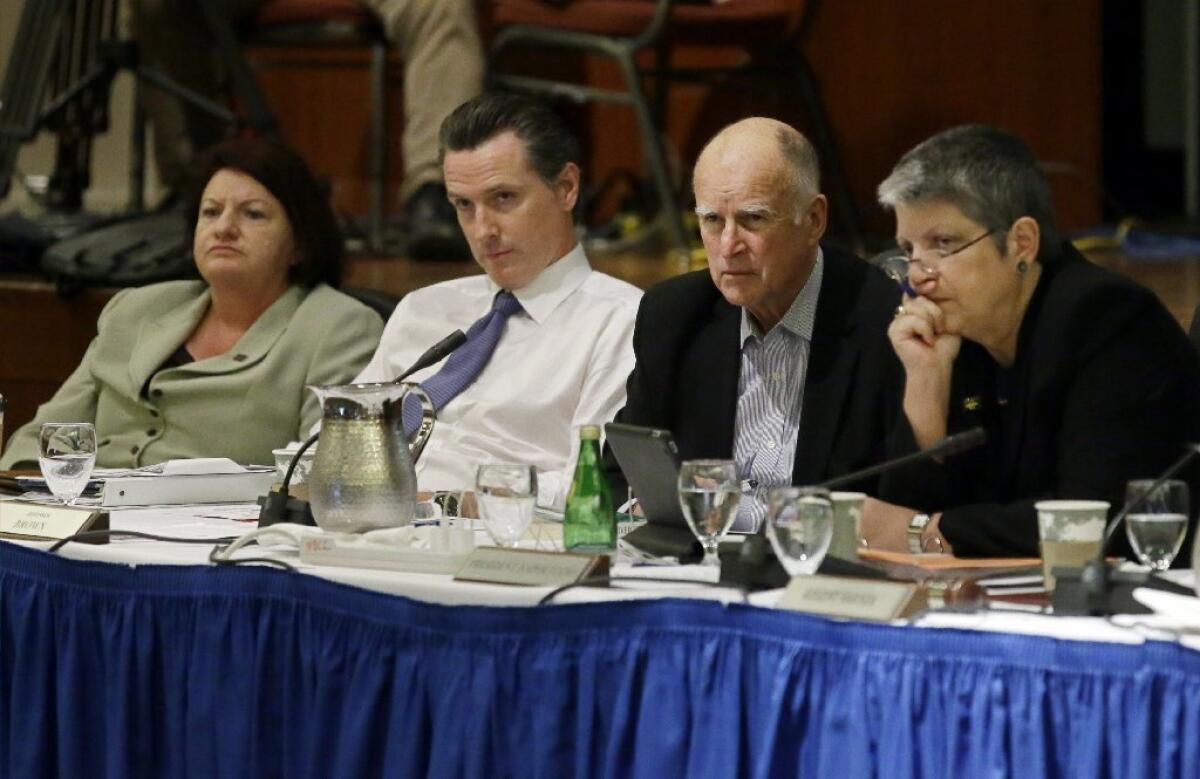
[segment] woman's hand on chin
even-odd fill
[[[946,435],[953,364],[961,346],[961,336],[947,332],[944,313],[936,303],[924,297],[905,297],[887,332],[894,349],[904,367],[906,376],[903,408],[920,449],[927,448]]]
[[[909,377],[926,376],[949,377],[951,367],[961,347],[961,336],[947,332],[944,313],[938,305],[926,297],[905,297],[897,310],[897,314],[888,329],[888,336]]]

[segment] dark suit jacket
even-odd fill
[[[1047,264],[1022,322],[1015,362],[1008,370],[998,367],[980,346],[965,341],[954,366],[949,425],[951,434],[979,425],[989,432],[985,446],[939,464],[931,463],[885,476],[880,486],[882,499],[932,512],[944,511],[939,527],[959,555],[1038,555],[1038,535],[1034,501],[1047,498],[1103,499],[1112,503],[1112,514],[1122,506],[1127,479],[1154,477],[1184,453],[1184,443],[1200,440],[1200,358],[1184,333],[1153,293],[1121,275],[1093,265],[1067,244],[1060,249],[1058,259]],[[903,416],[892,444],[893,455],[915,450],[911,428]],[[1114,538],[1113,550],[1129,549],[1123,531]],[[1193,509],[1200,498],[1194,479],[1191,498]]]
[[[816,312],[792,483],[810,484],[877,462],[884,454],[887,437],[899,415],[901,369],[885,333],[899,299],[899,289],[878,270],[857,258],[825,247],[825,266]],[[636,364],[627,384],[627,403],[616,421],[671,430],[682,458],[732,458],[737,395],[741,360],[739,337],[741,309],[726,302],[706,270],[671,278],[649,289],[640,304],[634,335]],[[624,494],[624,480],[609,458],[609,473],[618,495]],[[871,489],[873,483],[847,486],[847,489]]]

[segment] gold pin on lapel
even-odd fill
[[[962,402],[963,408],[968,411],[976,411],[982,406],[982,399],[978,396],[967,396]]]

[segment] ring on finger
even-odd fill
[[[907,312],[903,304],[896,306],[894,314],[895,318],[903,315]]]

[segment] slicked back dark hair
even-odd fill
[[[214,175],[222,169],[231,169],[249,175],[270,192],[282,205],[290,222],[297,254],[297,264],[290,267],[290,281],[311,288],[322,282],[337,288],[342,276],[343,241],[325,189],[316,180],[302,158],[292,150],[278,143],[262,139],[232,138],[212,146],[198,157],[187,191],[185,202],[189,233],[194,235],[204,190]]]
[[[552,186],[567,163],[581,164],[580,144],[559,115],[544,102],[524,95],[504,92],[486,92],[461,104],[442,122],[439,135],[439,164],[447,152],[469,151],[510,130],[522,141],[531,166],[543,181]]]

